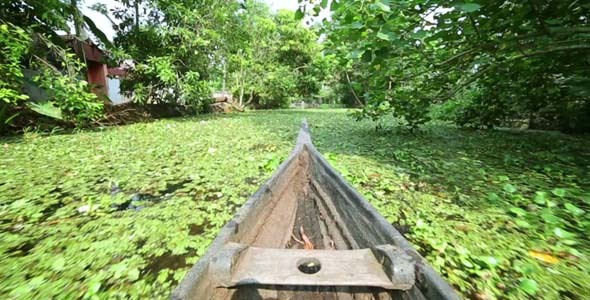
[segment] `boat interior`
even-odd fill
[[[312,144],[307,130],[302,129],[295,149],[279,169],[251,198],[238,213],[234,219],[223,228],[209,250],[189,273],[173,295],[173,299],[253,299],[364,299],[454,299],[454,292],[426,263],[423,259],[397,231],[355,190],[333,169]],[[387,289],[376,285],[369,279],[357,281],[354,285],[306,285],[282,284],[269,274],[272,270],[259,267],[258,273],[245,280],[246,284],[220,286],[217,273],[209,267],[211,261],[217,261],[216,257],[228,243],[259,249],[300,249],[292,252],[294,256],[306,250],[325,250],[328,257],[345,256],[341,250],[368,249],[378,245],[392,245],[405,251],[415,265],[416,282],[410,289],[404,290]],[[273,260],[273,254],[259,250],[251,259],[260,261]],[[274,265],[274,272],[298,272],[295,264],[291,266],[280,265],[281,268],[293,268],[293,270],[276,270],[279,265]],[[303,275],[287,275],[286,283],[297,282],[298,278],[306,279]],[[354,276],[353,265],[343,261],[340,266],[344,272],[348,269]]]

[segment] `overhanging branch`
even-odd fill
[[[570,46],[566,46],[558,47],[550,49],[526,53],[509,58],[501,62],[495,63],[497,64],[492,64],[484,68],[477,72],[466,81],[453,89],[450,93],[442,97],[438,97],[439,100],[447,100],[452,97],[457,93],[464,88],[468,86],[476,81],[489,71],[498,67],[505,64],[521,59],[536,56],[557,52],[565,51],[582,50],[590,50],[590,45],[574,45]]]

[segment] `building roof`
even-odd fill
[[[108,68],[107,73],[111,76],[122,76],[120,77],[126,76],[127,72],[127,69],[122,67],[118,67],[114,68]]]
[[[84,53],[85,58],[87,61],[91,61],[104,63],[106,60],[107,52],[99,48],[92,40],[88,39],[84,41],[76,42],[80,40],[76,36],[72,35],[63,35],[62,37],[74,50],[74,52],[79,54]]]

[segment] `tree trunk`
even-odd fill
[[[83,39],[82,34],[82,21],[83,23],[77,4],[77,0],[71,0],[70,2],[72,9],[74,24],[75,32],[75,36],[79,39]]]
[[[77,5],[78,0],[70,0],[70,4],[72,9],[72,15],[74,22],[75,34],[76,38],[73,41],[74,45],[75,45],[74,49],[76,53],[84,62],[84,72],[87,72],[88,62],[87,62],[83,43],[87,38],[86,34],[83,28],[83,24],[84,22],[80,11]],[[86,74],[86,78],[88,79],[88,74]]]
[[[135,30],[139,30],[139,0],[137,0],[134,2],[135,10]]]
[[[240,62],[240,86],[239,103],[240,107],[241,107],[243,103],[244,87],[244,81],[243,68],[243,64],[244,63]]]

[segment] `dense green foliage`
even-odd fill
[[[45,105],[53,106],[60,111],[61,118],[71,121],[79,125],[84,125],[89,122],[100,118],[103,112],[103,104],[94,93],[90,92],[90,87],[87,81],[80,77],[85,68],[83,63],[75,54],[55,45],[46,39],[45,44],[49,46],[54,56],[58,58],[60,66],[56,67],[41,59],[32,66],[41,72],[33,78],[40,88],[44,89],[47,98]],[[43,109],[37,102],[28,104],[35,110],[45,115],[51,116],[51,109]]]
[[[234,79],[231,83],[240,102],[251,103],[256,107],[269,108],[285,107],[293,100],[309,99],[319,93],[322,81],[326,76],[326,70],[323,64],[324,58],[321,54],[316,34],[311,30],[302,26],[299,22],[295,20],[293,12],[287,11],[280,11],[275,15],[271,14],[266,6],[252,2],[248,2],[248,9],[242,16],[239,35],[243,40],[238,44],[229,61],[229,69]]]
[[[28,49],[30,38],[23,29],[14,26],[10,24],[0,24],[0,75],[2,79],[0,79],[0,133],[3,133],[5,129],[10,122],[16,115],[12,114],[8,111],[10,107],[15,105],[20,101],[28,100],[28,96],[21,91],[22,81],[24,76],[19,63],[26,53]]]
[[[531,127],[549,127],[569,131],[590,131],[590,4],[583,1],[525,1],[483,0],[469,1],[441,0],[422,0],[402,1],[388,0],[348,1],[331,1],[331,21],[324,21],[324,30],[329,40],[328,49],[342,58],[340,65],[344,73],[351,73],[353,86],[357,83],[357,94],[366,104],[361,117],[380,116],[391,113],[404,119],[412,127],[422,124],[429,119],[429,110],[434,105],[444,103],[446,110],[452,112],[450,119],[460,125],[481,126],[495,126],[514,119],[528,120]],[[327,7],[329,2],[299,1],[308,2]]]
[[[43,115],[59,119],[63,116],[75,125],[84,125],[102,115],[102,102],[91,92],[88,83],[82,79],[85,67],[80,58],[82,53],[74,54],[71,48],[59,34],[61,31],[71,32],[67,22],[76,23],[76,43],[88,37],[84,28],[88,29],[103,43],[110,44],[104,35],[89,18],[81,15],[77,1],[47,0],[19,0],[0,3],[0,44],[2,48],[0,55],[2,77],[0,79],[1,98],[0,105],[0,133],[3,133],[10,123],[23,110],[30,109]],[[32,99],[25,93],[24,86],[26,81],[44,90],[47,95],[44,99]],[[25,70],[38,75],[28,79],[24,74]]]
[[[206,109],[211,97],[211,91],[207,83],[217,70],[227,41],[225,33],[230,32],[235,23],[234,13],[239,9],[238,2],[232,1],[121,1],[128,9],[116,11],[115,16],[119,23],[114,27],[118,30],[114,43],[124,52],[119,54],[121,59],[128,58],[133,60],[136,66],[125,81],[123,87],[125,91],[131,94],[136,102],[149,103],[179,103],[191,106],[200,111]],[[142,6],[142,10],[134,11],[135,2]]]
[[[60,36],[61,32],[75,33],[74,43],[80,43],[90,38],[108,51],[105,58],[111,66],[127,65],[129,69],[121,85],[122,91],[139,105],[164,103],[185,106],[184,112],[206,112],[212,100],[212,91],[225,90],[234,92],[240,106],[247,105],[257,108],[278,108],[288,106],[293,100],[312,99],[318,95],[327,72],[328,60],[323,56],[316,32],[295,20],[293,11],[273,12],[263,2],[255,1],[242,2],[231,0],[219,1],[119,0],[120,7],[109,7],[96,3],[92,8],[108,17],[116,33],[112,44],[91,19],[81,14],[80,7],[83,3],[77,0],[21,0],[0,3],[0,16],[2,20],[2,65],[0,120],[2,132],[22,110],[31,110],[53,118],[64,120],[69,125],[86,125],[104,116],[101,97],[95,97],[84,79],[86,68],[83,50],[73,56],[70,43]],[[43,100],[29,98],[22,88],[33,83],[42,90]],[[35,125],[34,114],[26,113],[18,123]],[[36,75],[34,80],[23,75],[23,70]]]
[[[0,83],[0,98],[4,104],[8,104],[15,103],[21,100],[25,100],[29,97],[19,91],[20,86],[19,82],[24,76],[20,67],[20,61],[27,52],[30,42],[30,38],[23,29],[14,26],[9,24],[0,24],[0,47],[1,54],[0,59],[0,71],[3,79]]]
[[[132,58],[136,66],[125,81],[124,88],[138,102],[162,103],[178,103],[194,106],[199,110],[204,110],[211,100],[211,92],[216,89],[228,89],[234,93],[240,104],[249,104],[256,107],[270,108],[285,107],[294,99],[311,96],[318,93],[324,70],[313,63],[321,58],[320,47],[313,31],[302,26],[289,11],[271,12],[264,3],[249,0],[246,4],[235,1],[177,1],[145,0],[132,2],[121,1],[127,8],[114,11],[117,33],[115,43],[121,51],[118,59]],[[139,12],[133,9],[137,3],[142,7]],[[97,7],[99,11],[106,12],[105,8]]]
[[[206,0],[118,0],[124,7],[113,11],[116,36],[113,45],[79,9],[79,0],[20,0],[0,3],[0,134],[23,112],[30,110],[77,125],[89,124],[103,115],[102,103],[82,77],[86,70],[80,53],[74,54],[57,33],[75,27],[76,42],[87,38],[86,29],[111,53],[112,63],[128,62],[131,67],[122,87],[138,104],[167,103],[189,107],[194,113],[208,110],[213,90],[230,90],[239,104],[259,108],[282,108],[298,100],[339,99],[344,105],[363,107],[353,113],[360,122],[354,124],[344,111],[275,112],[180,119],[65,135],[44,136],[33,132],[0,141],[0,258],[0,298],[164,298],[203,253],[219,229],[276,168],[291,149],[301,117],[308,116],[318,148],[370,202],[407,237],[428,260],[465,298],[484,299],[581,299],[588,298],[590,242],[586,233],[590,231],[589,137],[573,137],[555,133],[528,133],[513,131],[465,131],[434,121],[451,121],[460,126],[487,127],[526,122],[528,127],[555,128],[565,131],[590,131],[590,5],[582,1],[437,1],[431,0],[301,1],[310,14],[318,16],[322,7],[331,11],[331,20],[310,28],[302,25],[303,12],[272,11],[260,1]],[[32,102],[23,90],[28,70],[37,75],[30,79],[47,93],[45,102]],[[405,126],[424,129],[412,135],[398,129]],[[94,9],[107,14],[108,8],[97,4]],[[319,27],[326,41],[320,44]]]
[[[45,136],[34,133],[0,140],[0,247],[0,294],[2,299],[87,298],[166,299],[172,289],[204,251],[219,229],[276,168],[291,150],[302,118],[308,117],[315,144],[334,166],[389,220],[399,228],[438,271],[466,297],[480,299],[525,299],[536,296],[545,299],[588,299],[590,243],[586,234],[590,229],[589,140],[587,136],[573,137],[555,133],[533,133],[510,131],[466,131],[429,123],[422,132],[412,135],[396,131],[376,134],[370,121],[353,122],[344,110],[250,112],[249,113],[166,120],[66,135]]]

